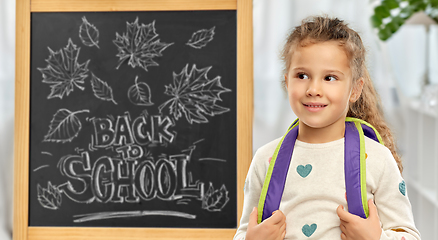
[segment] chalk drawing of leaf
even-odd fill
[[[158,35],[155,28],[155,21],[147,25],[138,23],[138,17],[133,23],[127,22],[127,31],[121,35],[116,32],[116,39],[112,41],[118,47],[118,54],[115,56],[119,57],[119,62],[116,68],[117,70],[121,64],[128,60],[128,64],[133,68],[140,67],[147,71],[149,66],[160,66],[154,59],[156,57],[162,57],[162,51],[174,43],[168,43],[160,42],[160,39],[157,39]]]
[[[117,104],[113,98],[113,94],[112,89],[108,84],[97,77],[92,73],[91,83],[93,92],[94,92],[94,95],[98,98],[105,101],[111,101],[115,104],[117,105]]]
[[[64,143],[70,141],[77,136],[82,127],[81,121],[79,119],[76,114],[84,112],[89,112],[89,110],[84,110],[72,112],[67,109],[61,109],[56,112],[51,121],[49,128],[49,132],[44,136],[44,141],[56,142],[60,142]]]
[[[208,79],[207,74],[211,67],[197,69],[195,63],[189,73],[187,72],[188,68],[188,63],[179,74],[173,73],[173,84],[167,85],[164,93],[167,95],[172,96],[172,98],[159,106],[160,113],[167,106],[170,114],[177,120],[184,115],[190,124],[197,123],[207,123],[208,121],[205,115],[212,116],[218,115],[229,111],[230,109],[217,105],[218,101],[222,101],[219,94],[232,91],[222,86],[220,76],[218,76],[213,79]]]
[[[209,42],[213,40],[213,39],[215,27],[210,28],[212,29],[205,29],[199,30],[193,33],[191,39],[185,44],[194,48],[199,49],[206,46]]]
[[[48,182],[48,186],[47,189],[43,188],[38,184],[37,186],[38,200],[43,207],[46,208],[54,210],[58,209],[61,205],[62,201],[62,196],[60,192],[57,187],[52,185],[51,182]]]
[[[57,97],[62,99],[64,95],[69,95],[73,91],[75,86],[81,90],[84,90],[83,84],[88,72],[88,66],[89,60],[81,64],[78,63],[78,57],[81,49],[78,47],[69,38],[67,47],[55,52],[49,48],[50,55],[48,59],[45,60],[48,64],[46,68],[37,68],[42,73],[43,79],[43,83],[49,84],[51,88],[51,92],[47,98],[49,99]]]
[[[210,183],[210,186],[202,201],[202,208],[211,212],[217,211],[221,211],[222,209],[228,202],[229,201],[228,192],[226,189],[225,185],[224,185],[219,189],[214,190],[212,183]]]
[[[82,19],[82,23],[79,30],[79,36],[82,42],[85,46],[91,47],[95,46],[99,48],[98,44],[99,42],[99,30],[93,25],[88,22],[85,16],[83,16]]]
[[[135,84],[128,89],[128,97],[131,102],[136,105],[145,106],[151,106],[154,104],[151,100],[151,92],[150,88],[148,84],[144,82],[137,82],[138,76],[136,76],[135,80]]]

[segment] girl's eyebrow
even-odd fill
[[[341,71],[328,69],[329,70],[324,70],[324,72],[329,73],[335,73],[339,75],[345,76],[346,75],[342,72]],[[306,68],[302,67],[296,67],[291,70],[293,71],[309,71]]]
[[[339,74],[343,76],[345,75],[343,72],[335,70],[327,70],[328,73],[335,73]]]
[[[297,67],[292,69],[294,71],[307,71],[307,69],[302,67]]]

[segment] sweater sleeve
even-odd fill
[[[271,148],[268,143],[268,145],[261,148],[256,152],[251,163],[245,182],[244,193],[244,200],[242,214],[239,227],[234,237],[234,240],[241,240],[245,239],[249,218],[253,208],[258,206],[259,199],[263,185],[267,169],[269,165],[269,159],[272,154]]]
[[[383,156],[384,162],[382,174],[378,183],[378,186],[374,193],[374,199],[377,207],[382,229],[381,240],[420,240],[420,234],[415,226],[410,202],[408,198],[406,186],[405,182],[400,173],[396,163],[389,149],[385,149]]]

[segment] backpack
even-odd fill
[[[345,182],[348,207],[349,212],[363,218],[367,218],[369,214],[369,210],[367,201],[366,180],[366,163],[364,135],[378,142],[383,145],[383,141],[380,135],[372,125],[362,120],[355,118],[347,117],[345,121],[344,166]],[[298,131],[299,119],[296,119],[282,138],[277,146],[270,163],[264,182],[258,206],[258,224],[267,218],[271,216],[273,211],[278,210],[280,204],[289,167],[296,139],[298,135]]]

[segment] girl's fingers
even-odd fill
[[[259,224],[257,222],[258,216],[258,214],[257,209],[258,208],[254,207],[249,217],[248,228],[250,228]]]
[[[343,240],[347,240],[347,238],[345,234],[346,233],[342,233],[341,235],[341,239]]]
[[[278,224],[282,224],[284,223],[286,219],[284,214],[279,210],[278,210],[274,212],[272,216],[269,217],[266,221],[272,222],[270,223],[276,225]]]
[[[377,208],[374,203],[373,199],[371,199],[368,201],[369,209],[369,217],[372,218],[378,218],[378,213]]]
[[[350,213],[347,211],[345,211],[343,206],[341,205],[339,205],[337,209],[337,213],[340,220],[345,222],[348,223],[355,221],[358,221],[356,220],[361,219],[360,217]]]
[[[343,221],[348,222],[349,217],[349,213],[345,211],[343,206],[341,205],[339,205],[336,211],[338,216],[342,222]]]
[[[341,224],[345,225],[349,223],[348,222],[341,220],[340,219]]]
[[[343,233],[346,232],[346,228],[344,224],[340,224],[340,228]]]
[[[283,240],[285,238],[286,232],[285,230],[281,235],[280,240]]]
[[[284,223],[280,228],[280,232],[285,232],[286,230],[286,223]]]
[[[280,235],[279,234],[279,239],[282,240],[285,238],[286,232],[286,224],[283,224],[279,231]]]

